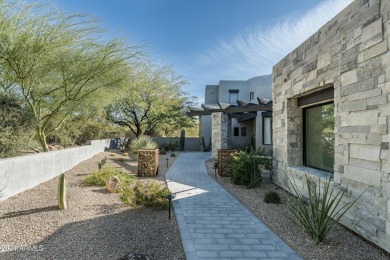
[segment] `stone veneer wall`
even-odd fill
[[[370,185],[372,186],[349,211],[341,220],[343,224],[384,249],[390,253],[390,157],[389,153],[390,131],[390,55],[388,51],[390,47],[390,22],[389,18],[390,0],[356,0],[317,32],[273,67],[273,126],[275,181],[285,188],[287,184],[286,172],[293,177],[304,193],[306,191],[303,182],[305,172],[315,176],[326,176],[326,173],[303,166],[302,110],[297,104],[297,98],[329,87],[334,88],[335,119],[335,157],[333,186],[337,189],[347,189],[346,201],[355,198]]]
[[[231,136],[232,136],[231,130],[232,126],[232,120],[229,118],[228,114],[225,114],[221,112],[212,113],[212,157],[214,160],[218,160],[218,150],[221,149],[226,149],[231,148],[232,144],[232,140]]]

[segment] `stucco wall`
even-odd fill
[[[248,80],[249,92],[254,92],[255,99],[253,103],[257,103],[256,97],[264,98],[272,100],[272,75],[263,75],[265,76],[260,76],[252,78]],[[248,97],[243,100],[249,100],[249,95],[248,93]]]
[[[273,67],[273,126],[275,181],[283,186],[287,186],[286,173],[294,177],[304,193],[303,177],[304,173],[320,176],[322,172],[303,166],[303,151],[302,108],[297,105],[297,98],[329,87],[333,88],[335,111],[335,148],[334,179],[333,184],[336,189],[346,189],[347,195],[345,201],[355,198],[370,185],[372,186],[360,199],[358,203],[341,219],[342,223],[369,240],[390,252],[390,158],[389,151],[390,133],[390,55],[388,51],[390,47],[390,23],[389,18],[390,0],[355,0],[348,7],[326,24],[317,32]]]
[[[239,91],[238,96],[238,100],[249,100],[249,91],[247,83],[247,81],[231,80],[222,80],[219,82],[218,89],[218,101],[221,102],[225,103],[229,103],[229,90],[238,89]],[[237,104],[235,101],[231,104]]]
[[[3,195],[0,199],[0,201],[24,191],[51,179],[72,168],[81,162],[92,157],[96,154],[104,151],[110,147],[110,140],[95,140],[90,142],[90,145],[36,154],[3,159],[0,159],[0,186],[3,190]]]

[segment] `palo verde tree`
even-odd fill
[[[44,151],[48,150],[46,137],[62,127],[62,126],[70,117],[80,113],[79,109],[85,102],[101,106],[106,105],[113,94],[128,83],[132,63],[139,53],[139,48],[127,46],[123,40],[117,39],[106,41],[101,40],[102,32],[97,26],[94,20],[84,16],[63,14],[56,11],[51,13],[33,5],[0,1],[0,85],[6,90],[11,88],[22,96],[26,104],[32,112],[34,120],[35,136]]]
[[[143,134],[154,135],[158,134],[162,126],[170,124],[171,128],[176,126],[182,128],[191,125],[192,119],[185,116],[184,109],[185,101],[188,99],[183,89],[186,83],[181,76],[176,75],[172,68],[168,66],[160,66],[152,62],[139,66],[138,70],[133,73],[131,82],[122,98],[110,106],[107,111],[108,118],[113,122],[121,126],[129,127],[132,133],[137,137]]]

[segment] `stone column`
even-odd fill
[[[221,112],[214,112],[216,113],[212,113],[212,158],[216,160],[217,160],[218,156],[218,149],[226,149],[231,148],[232,144],[231,135],[232,130],[231,129],[232,122],[228,115]]]

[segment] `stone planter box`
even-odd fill
[[[229,160],[232,155],[233,154],[239,151],[235,149],[219,149],[218,152],[218,173],[220,176],[227,177],[231,176],[231,173],[229,164]]]
[[[140,177],[152,177],[157,175],[158,173],[159,157],[159,150],[157,149],[147,149],[143,150],[139,150],[138,153],[138,169],[137,176]]]

